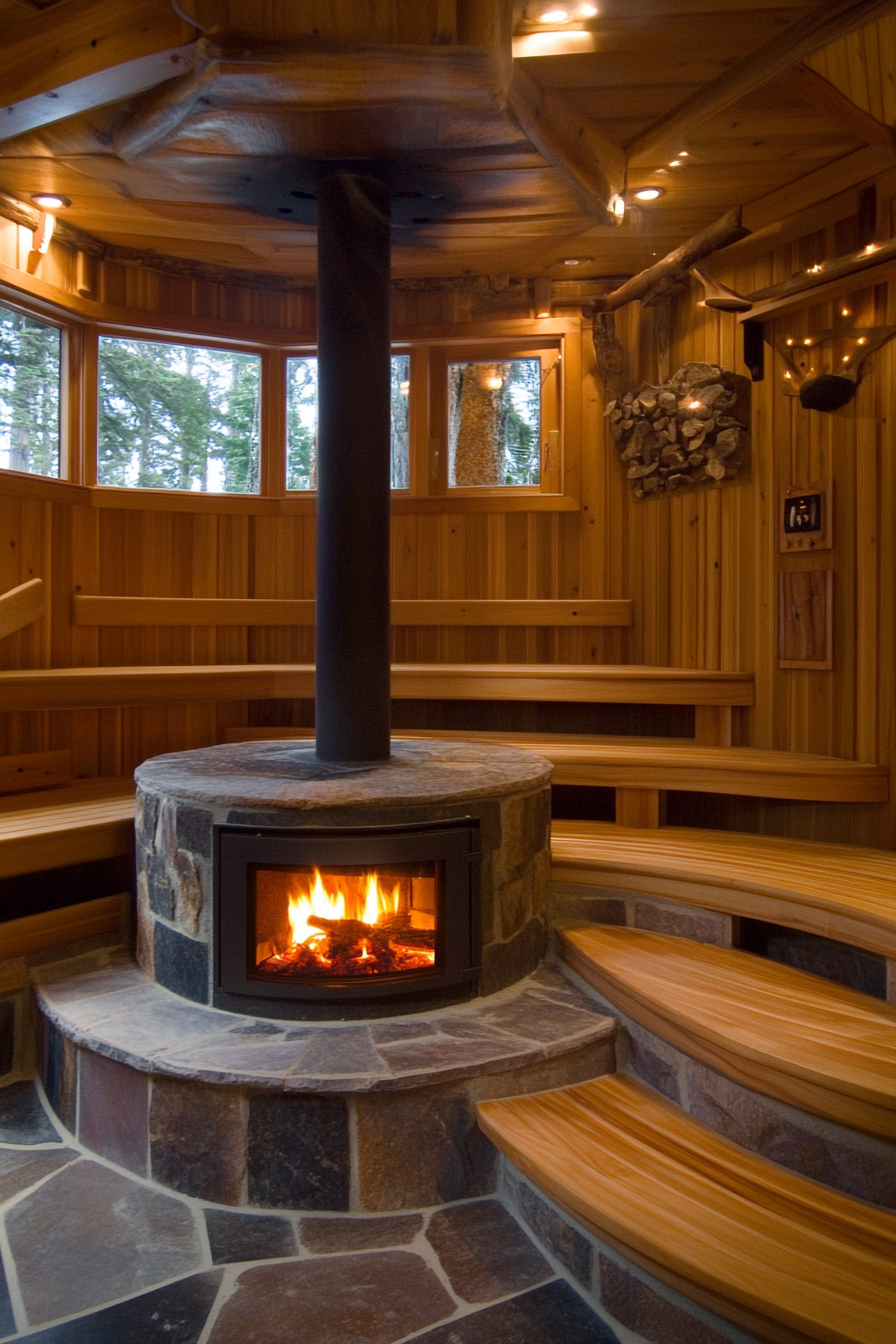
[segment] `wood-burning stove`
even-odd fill
[[[222,994],[292,1001],[337,1002],[432,996],[433,991],[474,989],[479,972],[480,934],[478,899],[479,838],[475,819],[389,827],[268,828],[222,825],[214,827],[216,983]]]

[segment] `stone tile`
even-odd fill
[[[511,1199],[523,1219],[539,1240],[573,1275],[587,1290],[591,1286],[593,1267],[592,1244],[562,1214],[546,1203],[518,1173],[508,1164],[505,1177]]]
[[[495,1189],[496,1150],[477,1127],[471,1103],[462,1090],[433,1088],[413,1094],[368,1094],[355,1100],[360,1208],[372,1212],[419,1208],[489,1194]]]
[[[308,1038],[296,1043],[283,1036],[253,1038],[227,1032],[203,1039],[185,1048],[166,1051],[164,1055],[165,1065],[182,1076],[216,1083],[249,1084],[255,1079],[262,1087],[274,1080],[284,1081],[303,1061]]]
[[[300,1339],[315,1344],[390,1344],[452,1315],[456,1307],[430,1268],[419,1256],[406,1251],[394,1250],[354,1256],[335,1256],[248,1269],[239,1276],[235,1292],[223,1305],[209,1337],[209,1344],[296,1344]]]
[[[419,1021],[406,1017],[397,1020],[371,1023],[368,1029],[372,1040],[378,1045],[410,1040],[433,1034],[436,1029],[431,1021]]]
[[[221,1264],[255,1260],[295,1257],[299,1253],[293,1223],[285,1218],[267,1215],[233,1213],[222,1210],[205,1209],[205,1217],[213,1263]]]
[[[140,1175],[147,1175],[149,1083],[147,1075],[88,1050],[81,1050],[79,1065],[79,1139],[84,1145],[108,1159]]]
[[[349,1185],[349,1135],[347,1107],[342,1100],[329,1096],[252,1096],[250,1103],[248,1130],[248,1203],[262,1207],[338,1211],[348,1209]]]
[[[28,1079],[8,1084],[0,1090],[0,1142],[24,1145],[62,1142],[61,1138],[46,1113],[34,1083]]]
[[[318,1032],[312,1037],[297,1066],[297,1071],[307,1076],[315,1075],[335,1078],[361,1074],[374,1074],[384,1072],[383,1063],[374,1047],[368,1028],[360,1026]]]
[[[470,1303],[485,1303],[534,1286],[553,1276],[553,1270],[503,1205],[493,1200],[440,1209],[432,1215],[426,1233],[457,1295]]]
[[[12,1071],[15,1062],[16,1026],[15,998],[0,999],[0,1077]]]
[[[55,1005],[61,1007],[67,1004],[132,987],[138,988],[146,985],[146,976],[132,963],[113,958],[98,966],[95,955],[42,968],[37,979],[38,984]]]
[[[55,991],[41,991],[41,997],[46,999],[48,1007],[53,1016],[64,1023],[77,1023],[78,1028],[85,1030],[110,1019],[116,1020],[132,1013],[150,1011],[160,1002],[159,989],[141,973],[141,983],[114,991],[110,990],[97,995],[69,1002],[58,1003]]]
[[[68,1147],[53,1151],[40,1150],[0,1149],[0,1200],[5,1201],[80,1157],[78,1152]]]
[[[181,849],[197,854],[208,860],[212,858],[212,816],[210,812],[200,808],[179,804],[176,811],[176,831],[178,843]]]
[[[599,1255],[599,1266],[602,1304],[619,1323],[643,1336],[653,1344],[716,1344],[731,1344],[729,1335],[720,1333],[704,1322],[669,1301],[631,1271],[605,1256]]]
[[[217,1203],[240,1204],[245,1164],[245,1126],[239,1092],[229,1089],[206,1087],[172,1078],[156,1076],[153,1081],[149,1125],[150,1135],[151,1173],[154,1179],[180,1192]]]
[[[678,1072],[678,1054],[669,1047],[633,1023],[628,1023],[628,1028],[631,1068],[640,1078],[676,1104],[682,1104],[681,1090]]]
[[[634,902],[634,926],[695,941],[726,947],[730,947],[732,943],[731,917],[722,913],[674,904],[670,904],[641,897]]]
[[[206,944],[188,937],[167,925],[157,921],[154,936],[154,961],[156,980],[164,987],[183,997],[198,1003],[207,1003],[209,999],[209,951]]]
[[[223,1271],[217,1270],[194,1275],[80,1318],[65,1322],[28,1335],[29,1344],[197,1344],[218,1292]]]
[[[536,916],[518,933],[506,942],[494,943],[483,948],[480,982],[481,994],[488,995],[498,991],[522,979],[534,970],[544,956],[547,943],[547,932],[545,922],[541,916]]]
[[[319,1218],[303,1218],[300,1223],[300,1239],[307,1249],[316,1254],[325,1254],[401,1246],[409,1244],[423,1228],[423,1217],[420,1213],[387,1217]]]
[[[48,1102],[64,1126],[72,1133],[76,1129],[77,1102],[77,1049],[49,1019],[42,1018],[40,1059],[42,1081]]]
[[[232,1020],[225,1014],[179,1002],[154,989],[152,1000],[134,1011],[99,1022],[91,1029],[97,1038],[115,1049],[122,1057],[150,1058],[174,1047],[185,1047],[190,1041],[221,1032]]]
[[[16,1327],[14,1315],[5,1274],[1,1263],[0,1265],[0,1336],[5,1336],[13,1333]]]
[[[176,905],[176,889],[164,857],[148,850],[142,858],[142,873],[145,877],[149,907],[154,914],[170,920],[174,917]]]
[[[413,1344],[619,1344],[618,1337],[576,1293],[566,1282],[557,1280],[522,1295],[458,1319],[417,1336]],[[690,1337],[682,1337],[676,1344],[691,1344]]]
[[[271,1022],[258,1020],[244,1023],[231,1028],[229,1034],[235,1036],[262,1036],[283,1035],[283,1028]]]
[[[581,894],[579,887],[565,890],[565,884],[554,884],[554,916],[625,927],[627,920],[625,899]]]
[[[766,956],[771,960],[810,972],[879,999],[887,999],[887,968],[885,958],[840,942],[796,930],[782,929],[768,937]]]
[[[380,1054],[391,1072],[396,1075],[418,1075],[421,1082],[461,1078],[498,1060],[505,1067],[512,1063],[519,1063],[535,1053],[532,1043],[493,1032],[485,1036],[451,1037],[440,1032],[431,1036],[380,1047]]]
[[[177,850],[169,864],[169,871],[172,875],[176,906],[175,915],[178,925],[194,937],[198,932],[203,906],[203,895],[200,874],[192,855],[182,850]]]
[[[551,1042],[586,1034],[592,1036],[609,1027],[612,1020],[595,1013],[592,1007],[584,1002],[577,1005],[558,1002],[533,990],[516,996],[506,1004],[501,1005],[483,1015],[486,1022],[503,1030],[513,1032],[522,1037],[544,1042]]]
[[[200,1268],[202,1256],[192,1211],[180,1201],[151,1190],[118,1173],[85,1159],[65,1168],[7,1212],[6,1228],[29,1321],[34,1326],[140,1291],[169,1278]]]
[[[698,1119],[730,1140],[794,1171],[843,1192],[889,1208],[896,1208],[896,1149],[893,1144],[809,1117],[800,1124],[800,1113],[753,1092],[696,1061],[687,1062],[689,1110]]]

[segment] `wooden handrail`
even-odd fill
[[[41,579],[35,578],[0,595],[0,640],[31,624],[45,615],[45,606],[44,585]]]
[[[315,601],[259,598],[219,598],[131,597],[77,595],[72,598],[72,624],[82,626],[313,626],[315,621]],[[392,600],[392,626],[630,626],[632,622],[632,602],[628,600]]]

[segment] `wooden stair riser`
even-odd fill
[[[871,925],[869,920],[844,907],[825,910],[806,904],[800,904],[797,895],[791,900],[761,892],[655,876],[591,870],[560,865],[555,862],[552,867],[554,889],[560,899],[566,887],[586,888],[597,897],[604,893],[629,892],[634,896],[657,897],[692,908],[712,911],[735,918],[744,917],[781,925],[806,933],[839,941],[889,959],[896,959],[896,921]]]

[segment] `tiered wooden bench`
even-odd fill
[[[70,786],[41,793],[3,798],[0,802],[0,878],[47,870],[68,865],[93,861],[132,853],[134,841],[134,780],[127,778],[103,778],[80,781]]]
[[[575,1087],[478,1105],[480,1127],[528,1178],[580,1223],[654,1275],[703,1305],[779,1344],[891,1344],[896,1298],[892,1261],[896,1244],[896,1221],[886,1213],[801,1178],[723,1139],[634,1079],[613,1074]]]
[[[532,664],[395,664],[392,669],[392,695],[396,699],[526,701],[694,705],[697,742],[723,745],[731,741],[731,709],[753,704],[752,676],[742,673],[639,666]],[[315,668],[310,664],[236,664],[204,666],[154,666],[46,669],[0,672],[0,702],[5,710],[16,711],[111,707],[143,704],[235,700],[314,698]]]
[[[896,960],[896,852],[778,837],[675,827],[653,832],[622,828],[609,823],[556,821],[552,825],[552,870],[555,883],[633,891],[722,912],[767,921],[847,943]]]
[[[616,821],[620,826],[657,827],[664,821],[665,791],[672,789],[810,801],[879,802],[888,798],[888,770],[884,766],[835,758],[742,747],[715,747],[658,739],[486,732],[459,730],[397,730],[395,736],[471,739],[518,746],[538,752],[554,763],[552,778],[554,784],[614,787],[616,794]],[[313,737],[312,729],[237,729],[227,730],[228,741],[268,738]]]
[[[560,928],[564,960],[614,1006],[653,1033],[750,1088],[851,1127],[888,1138],[896,1138],[896,1008],[806,972],[744,952],[639,929],[601,925],[590,925]]]

